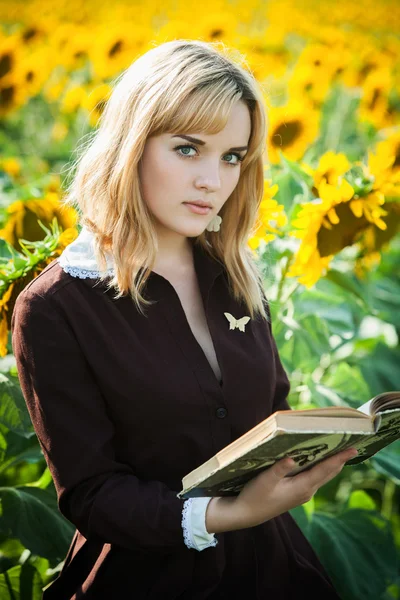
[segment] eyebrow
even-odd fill
[[[173,135],[172,138],[179,137],[191,142],[202,146],[206,145],[206,142],[202,140],[186,135]],[[248,146],[244,146],[240,147],[231,147],[228,151],[228,152],[233,151],[243,151],[248,149]]]

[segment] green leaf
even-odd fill
[[[399,367],[400,361],[400,348],[389,348],[385,343],[378,343],[373,352],[359,361],[359,365],[363,375],[370,389],[373,396],[385,391],[396,390],[400,390],[400,371]]]
[[[19,386],[12,382],[11,379],[4,374],[0,373],[0,423],[4,424],[7,428],[16,433],[27,438],[32,437],[33,428],[23,395]]]
[[[357,366],[351,366],[347,363],[343,361],[332,367],[328,374],[324,376],[322,383],[329,388],[333,390],[345,401],[352,406],[356,408],[370,399],[371,395],[369,387],[364,378],[360,368]]]
[[[370,285],[370,290],[371,302],[376,310],[378,311],[375,316],[386,322],[393,324],[396,328],[400,329],[400,312],[399,308],[400,288],[400,281],[395,279],[392,274],[391,278],[374,279]]]
[[[324,277],[344,290],[348,291],[359,299],[368,311],[371,311],[371,309],[368,298],[368,288],[362,286],[358,279],[357,279],[353,273],[345,273],[334,269],[330,269]]]
[[[311,381],[308,382],[308,384],[311,394],[311,398],[314,403],[319,407],[334,406],[341,406],[346,405],[341,396],[338,395],[335,391],[324,385],[320,384],[315,384]]]
[[[278,203],[283,205],[285,211],[289,216],[291,211],[294,204],[293,199],[301,190],[295,180],[291,174],[287,172],[281,171],[278,175],[274,176],[273,183],[278,185],[278,190],[274,198]]]
[[[299,163],[295,161],[289,159],[280,151],[280,158],[281,162],[296,182],[300,185],[304,192],[308,192],[312,188],[314,184],[313,177],[303,170]]]
[[[49,468],[47,467],[46,467],[39,479],[36,481],[25,485],[33,487],[38,487],[42,489],[46,489],[52,482],[53,481],[51,473]]]
[[[15,248],[8,242],[4,239],[0,237],[0,264],[3,263],[7,263],[10,259],[14,259],[21,256]]]
[[[32,553],[50,559],[62,559],[66,554],[75,530],[72,524],[64,518],[58,510],[56,496],[47,491],[35,487],[21,486],[16,488],[8,487],[0,488],[0,497],[2,504],[2,514],[0,520],[0,533],[19,539]]]
[[[312,371],[319,365],[321,353],[330,352],[328,333],[326,325],[321,319],[312,315],[306,315],[300,319],[295,328],[285,332],[283,339],[279,340],[279,353],[285,365],[291,370],[299,369],[308,372]],[[277,341],[280,334],[278,332]]]
[[[313,315],[326,322],[328,329],[331,334],[337,334],[341,336],[344,334],[354,333],[357,327],[355,315],[355,312],[361,310],[358,306],[346,301],[346,297],[336,294],[332,294],[316,289],[303,291],[295,300],[295,316],[300,315]]]
[[[9,457],[7,456],[3,463],[0,464],[0,475],[4,472],[18,464],[23,462],[36,463],[40,461],[44,460],[43,454],[38,442],[37,443],[37,439],[35,445],[27,448],[23,450],[17,454],[13,454]],[[7,448],[7,455],[9,452],[9,448]],[[16,483],[15,481],[12,483]]]
[[[389,586],[383,596],[381,596],[380,600],[399,600],[400,598],[400,574],[399,574],[396,579],[394,583]]]
[[[315,512],[305,533],[314,549],[331,578],[338,593],[343,600],[354,600],[359,598],[365,600],[375,600],[381,596],[398,575],[398,555],[391,530],[390,522],[376,512],[358,509],[349,509],[336,516]]]
[[[374,456],[370,458],[370,460],[376,470],[392,479],[397,485],[400,485],[400,440],[398,440],[380,451]]]
[[[377,508],[376,502],[373,499],[369,494],[362,490],[354,490],[351,494],[348,500],[346,508],[351,509],[360,508],[358,509],[372,510],[376,510]]]
[[[2,462],[6,454],[7,448],[7,443],[6,439],[2,433],[0,433],[0,465]]]
[[[306,536],[309,525],[309,518],[307,513],[302,504],[289,510],[290,514],[295,520],[298,526],[301,528],[302,531]]]
[[[22,565],[17,565],[0,574],[0,596],[1,600],[22,600],[26,599],[33,600],[41,600],[43,583],[39,573],[29,562]]]

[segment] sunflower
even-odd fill
[[[116,23],[106,28],[102,27],[99,28],[96,43],[91,50],[90,56],[96,80],[102,81],[119,73],[130,66],[133,60],[150,48],[150,41],[153,37],[153,30],[146,26],[135,22],[132,28],[122,27],[120,23]]]
[[[60,233],[56,247],[49,255],[41,259],[22,276],[10,283],[0,298],[0,357],[4,357],[7,353],[8,333],[11,328],[11,321],[14,307],[17,297],[28,284],[41,273],[44,268],[58,257],[68,245],[76,239],[78,235],[78,231],[74,226],[65,230]],[[2,282],[7,286],[6,280],[3,276]]]
[[[326,151],[320,158],[317,168],[313,169],[306,164],[302,163],[302,169],[314,178],[314,184],[312,191],[316,197],[318,194],[318,186],[323,182],[327,183],[333,186],[337,185],[342,176],[349,170],[351,165],[346,156],[342,153],[335,153],[331,151]]]
[[[356,36],[352,43],[352,55],[349,66],[344,73],[343,80],[344,84],[350,87],[359,87],[364,86],[369,77],[380,71],[390,69],[396,64],[397,57],[391,57],[386,53],[377,48],[366,36]]]
[[[295,259],[288,272],[288,276],[300,276],[299,282],[311,288],[325,272],[334,256],[345,247],[359,242],[365,230],[371,227],[384,231],[388,228],[384,218],[389,213],[382,206],[385,202],[385,196],[375,184],[373,176],[368,177],[368,170],[358,164],[346,172],[343,172],[346,167],[345,157],[331,154],[332,172],[336,171],[329,182],[329,177],[321,177],[321,160],[315,172],[314,188],[318,190],[319,197],[310,202],[302,204],[296,219],[291,223],[298,229],[289,234],[301,240]],[[330,171],[326,155],[324,155],[324,171]],[[342,165],[338,171],[338,163]]]
[[[385,208],[386,214],[381,217],[386,227],[379,229],[371,225],[365,229],[358,243],[359,247],[359,255],[356,260],[355,271],[361,279],[371,267],[379,264],[381,257],[381,253],[400,229],[400,205],[399,201],[400,195],[400,133],[396,133],[385,140],[378,143],[375,154],[370,151],[368,165],[364,167],[364,173],[374,179],[374,188],[380,190],[386,197]]]
[[[112,89],[110,85],[106,84],[103,84],[98,86],[89,92],[83,100],[82,105],[89,113],[89,121],[92,127],[95,127],[103,111],[107,101],[111,94]]]
[[[27,97],[33,97],[40,93],[43,86],[50,76],[51,72],[57,63],[56,57],[50,55],[46,46],[42,46],[37,48],[31,49],[22,56],[18,62],[14,70],[14,78],[18,85],[22,87]]]
[[[376,152],[369,151],[368,172],[374,177],[376,186],[388,197],[400,197],[400,132],[397,132],[386,139],[380,142],[376,146]]]
[[[19,81],[14,72],[12,72],[0,79],[0,118],[3,118],[14,112],[25,104],[28,99],[28,96],[26,88],[21,81]]]
[[[359,253],[355,263],[355,272],[359,278],[364,278],[367,272],[373,267],[379,265],[381,258],[381,253],[388,245],[393,238],[400,230],[400,203],[394,201],[385,203],[386,214],[382,218],[386,225],[386,229],[379,229],[371,225],[366,228],[358,242],[359,249]]]
[[[291,102],[290,104],[280,107],[270,107],[269,112],[268,153],[270,163],[275,164],[279,162],[279,150],[288,158],[292,160],[297,160],[301,158],[310,144],[316,139],[319,129],[319,118],[318,113],[314,110],[305,102]]]
[[[307,45],[300,54],[297,65],[303,67],[312,67],[315,80],[320,78],[333,80],[341,76],[350,60],[351,53],[341,42],[332,44],[333,40],[329,40],[329,43],[320,43],[314,42]]]
[[[6,158],[0,159],[0,169],[7,173],[11,177],[17,177],[21,172],[21,164],[20,159],[13,157]]]
[[[273,197],[278,191],[278,185],[271,185],[271,180],[264,180],[264,191],[263,198],[260,204],[258,216],[255,229],[247,242],[253,251],[257,249],[262,241],[267,243],[275,238],[279,232],[277,228],[284,227],[287,223],[287,217],[284,211],[283,205],[279,205],[277,201]]]
[[[254,76],[258,81],[263,82],[268,80],[269,93],[275,94],[273,87],[279,83],[279,79],[284,77],[286,72],[290,56],[289,51],[282,40],[278,38],[279,32],[275,31],[275,40],[272,34],[266,39],[265,34],[255,34],[250,38],[246,35],[240,35],[238,39],[238,46],[245,55]]]
[[[315,109],[320,108],[325,100],[330,90],[331,84],[331,75],[328,71],[322,70],[318,70],[311,65],[304,65],[298,64],[292,73],[288,85],[288,89],[290,97],[295,97],[300,99],[305,98],[308,103]]]
[[[4,357],[7,353],[8,333],[10,327],[8,323],[9,320],[8,315],[8,306],[11,296],[13,290],[14,284],[11,284],[7,290],[0,299],[0,357]]]
[[[237,30],[240,19],[237,12],[232,11],[228,11],[224,8],[219,11],[214,6],[212,10],[201,12],[199,16],[198,26],[201,39],[211,42],[221,40],[227,41],[229,44],[232,39],[233,40]]]
[[[64,24],[63,28],[51,42],[59,47],[58,53],[59,57],[58,63],[63,65],[68,72],[84,67],[89,57],[90,51],[93,41],[92,35],[88,30],[87,26],[82,26],[75,24]]]
[[[86,92],[83,86],[79,85],[75,85],[67,89],[63,97],[62,102],[60,108],[60,112],[67,114],[75,113],[82,105],[85,99]]]
[[[359,111],[359,117],[361,121],[367,121],[373,124],[377,130],[392,124],[393,120],[388,110],[389,104],[389,94],[394,83],[391,73],[388,69],[380,69],[372,72],[366,79],[363,85],[363,94],[360,102]]]
[[[21,59],[23,52],[18,34],[14,34],[0,38],[0,80],[6,77],[12,73]]]
[[[0,237],[4,239],[19,251],[21,249],[18,239],[26,239],[30,241],[35,241],[43,239],[44,233],[38,222],[39,219],[44,225],[48,226],[55,216],[63,231],[75,227],[77,220],[77,214],[74,208],[62,206],[59,202],[59,197],[57,193],[53,192],[47,192],[44,198],[25,201],[16,201],[7,207],[7,212],[9,216],[4,228],[0,230]]]

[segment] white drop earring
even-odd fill
[[[219,215],[215,215],[214,217],[206,227],[207,231],[214,232],[218,232],[220,229],[220,225],[222,221],[222,219]]]

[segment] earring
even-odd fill
[[[218,215],[216,215],[210,222],[207,226],[206,229],[211,232],[213,231],[216,232],[220,230],[220,225],[222,221],[222,218]]]

